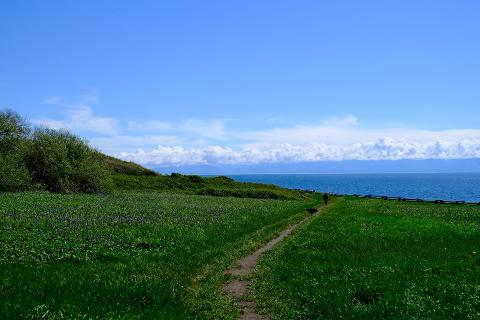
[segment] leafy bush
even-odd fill
[[[10,110],[0,111],[0,191],[15,191],[27,189],[31,181],[29,173],[25,165],[24,157],[28,146],[27,138],[30,132],[30,128],[26,122],[22,117]]]
[[[27,164],[32,175],[34,181],[44,186],[47,190],[57,192],[97,192],[103,190],[107,181],[107,173],[104,167],[100,162],[94,151],[88,146],[86,142],[72,134],[64,130],[36,129],[32,138],[31,148],[27,158]]]
[[[18,191],[28,189],[31,183],[31,179],[28,171],[22,158],[17,154],[0,154],[0,191]]]
[[[190,181],[190,182],[195,183],[203,183],[205,182],[203,178],[201,176],[195,175],[191,175],[187,176]]]
[[[31,130],[28,124],[25,119],[18,114],[10,110],[6,110],[4,111],[0,111],[0,154],[8,154],[21,152],[23,147],[23,143],[27,138]]]
[[[87,159],[78,163],[75,169],[70,176],[71,181],[75,187],[72,191],[90,193],[105,191],[111,189],[112,185],[111,179],[108,174],[108,172],[105,167],[98,159],[95,155],[90,154]]]
[[[235,183],[235,180],[229,177],[223,176],[217,176],[209,178],[209,180],[218,184],[229,185],[231,185]]]

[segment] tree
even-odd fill
[[[18,191],[30,189],[45,189],[55,192],[98,192],[106,189],[109,184],[109,176],[104,163],[100,158],[100,153],[91,148],[85,141],[65,130],[55,130],[44,128],[36,128],[33,133],[28,122],[18,114],[10,110],[0,111],[0,191]]]
[[[16,113],[10,110],[0,111],[0,191],[17,191],[26,189],[30,186],[31,180],[28,170],[25,163],[25,157],[29,144],[28,138],[31,131],[30,127],[26,120]]]
[[[31,129],[27,121],[17,113],[8,109],[4,111],[0,111],[0,153],[5,154],[3,153],[10,152],[17,150],[21,146],[21,142],[26,141],[31,131]]]
[[[47,190],[57,192],[97,192],[103,190],[107,184],[107,172],[105,168],[97,158],[96,152],[83,140],[65,130],[56,130],[41,128],[35,130],[32,138],[31,149],[28,156],[27,161],[28,166],[34,181],[44,186]]]

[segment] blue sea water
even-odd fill
[[[480,173],[430,173],[426,174],[414,173],[410,174],[403,173],[399,174],[280,174],[228,175],[237,181],[273,184],[292,189],[313,189],[317,191],[341,194],[348,194],[371,195],[414,198],[419,198],[427,200],[461,200],[469,202],[480,202]]]

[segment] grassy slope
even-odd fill
[[[121,174],[114,174],[112,177],[115,187],[114,188],[118,190],[150,190],[176,192],[180,193],[219,196],[229,196],[241,198],[273,199],[282,200],[304,200],[310,198],[310,195],[304,192],[285,189],[272,185],[236,182],[226,177],[203,178],[199,176],[179,175],[168,176],[164,175],[150,176],[137,176]]]
[[[480,208],[468,206],[421,204],[347,198],[318,217],[316,221],[299,232],[277,250],[268,254],[261,260],[255,282],[255,287],[260,307],[274,319],[433,319],[480,319]]]
[[[226,198],[151,192],[115,192],[105,195],[69,195],[38,193],[0,194],[0,314],[2,319],[32,318],[69,319],[85,318],[142,319],[202,318],[206,314],[215,315],[215,318],[234,318],[236,310],[221,295],[223,272],[235,259],[256,247],[285,226],[301,218],[308,201],[288,201]]]
[[[157,173],[140,165],[133,162],[126,161],[119,159],[97,152],[97,155],[100,161],[113,173],[132,175],[141,176],[154,176],[158,175]]]
[[[310,198],[310,195],[304,192],[284,189],[273,185],[237,182],[227,177],[213,177],[207,178],[194,175],[183,175],[179,174],[165,175],[161,175],[132,162],[128,162],[98,153],[100,161],[104,163],[110,171],[113,188],[115,190],[147,190],[164,191],[180,193],[205,195],[216,196],[229,196],[243,198],[272,199],[285,200],[304,200]]]

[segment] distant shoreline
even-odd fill
[[[344,195],[374,195],[380,197],[384,196],[411,199],[422,199],[426,201],[442,200],[447,201],[463,201],[476,203],[480,202],[480,173],[476,172],[471,173],[461,172],[459,173],[398,173],[330,174],[239,174],[226,176],[240,182],[246,182],[271,184],[290,189],[313,190]]]
[[[207,177],[224,176],[234,176],[255,175],[387,175],[385,174],[400,175],[418,174],[421,175],[436,175],[440,174],[444,175],[467,174],[480,174],[480,171],[473,171],[471,172],[374,172],[368,173],[370,172],[346,173],[236,173],[214,174],[206,174],[196,173],[195,175]]]

